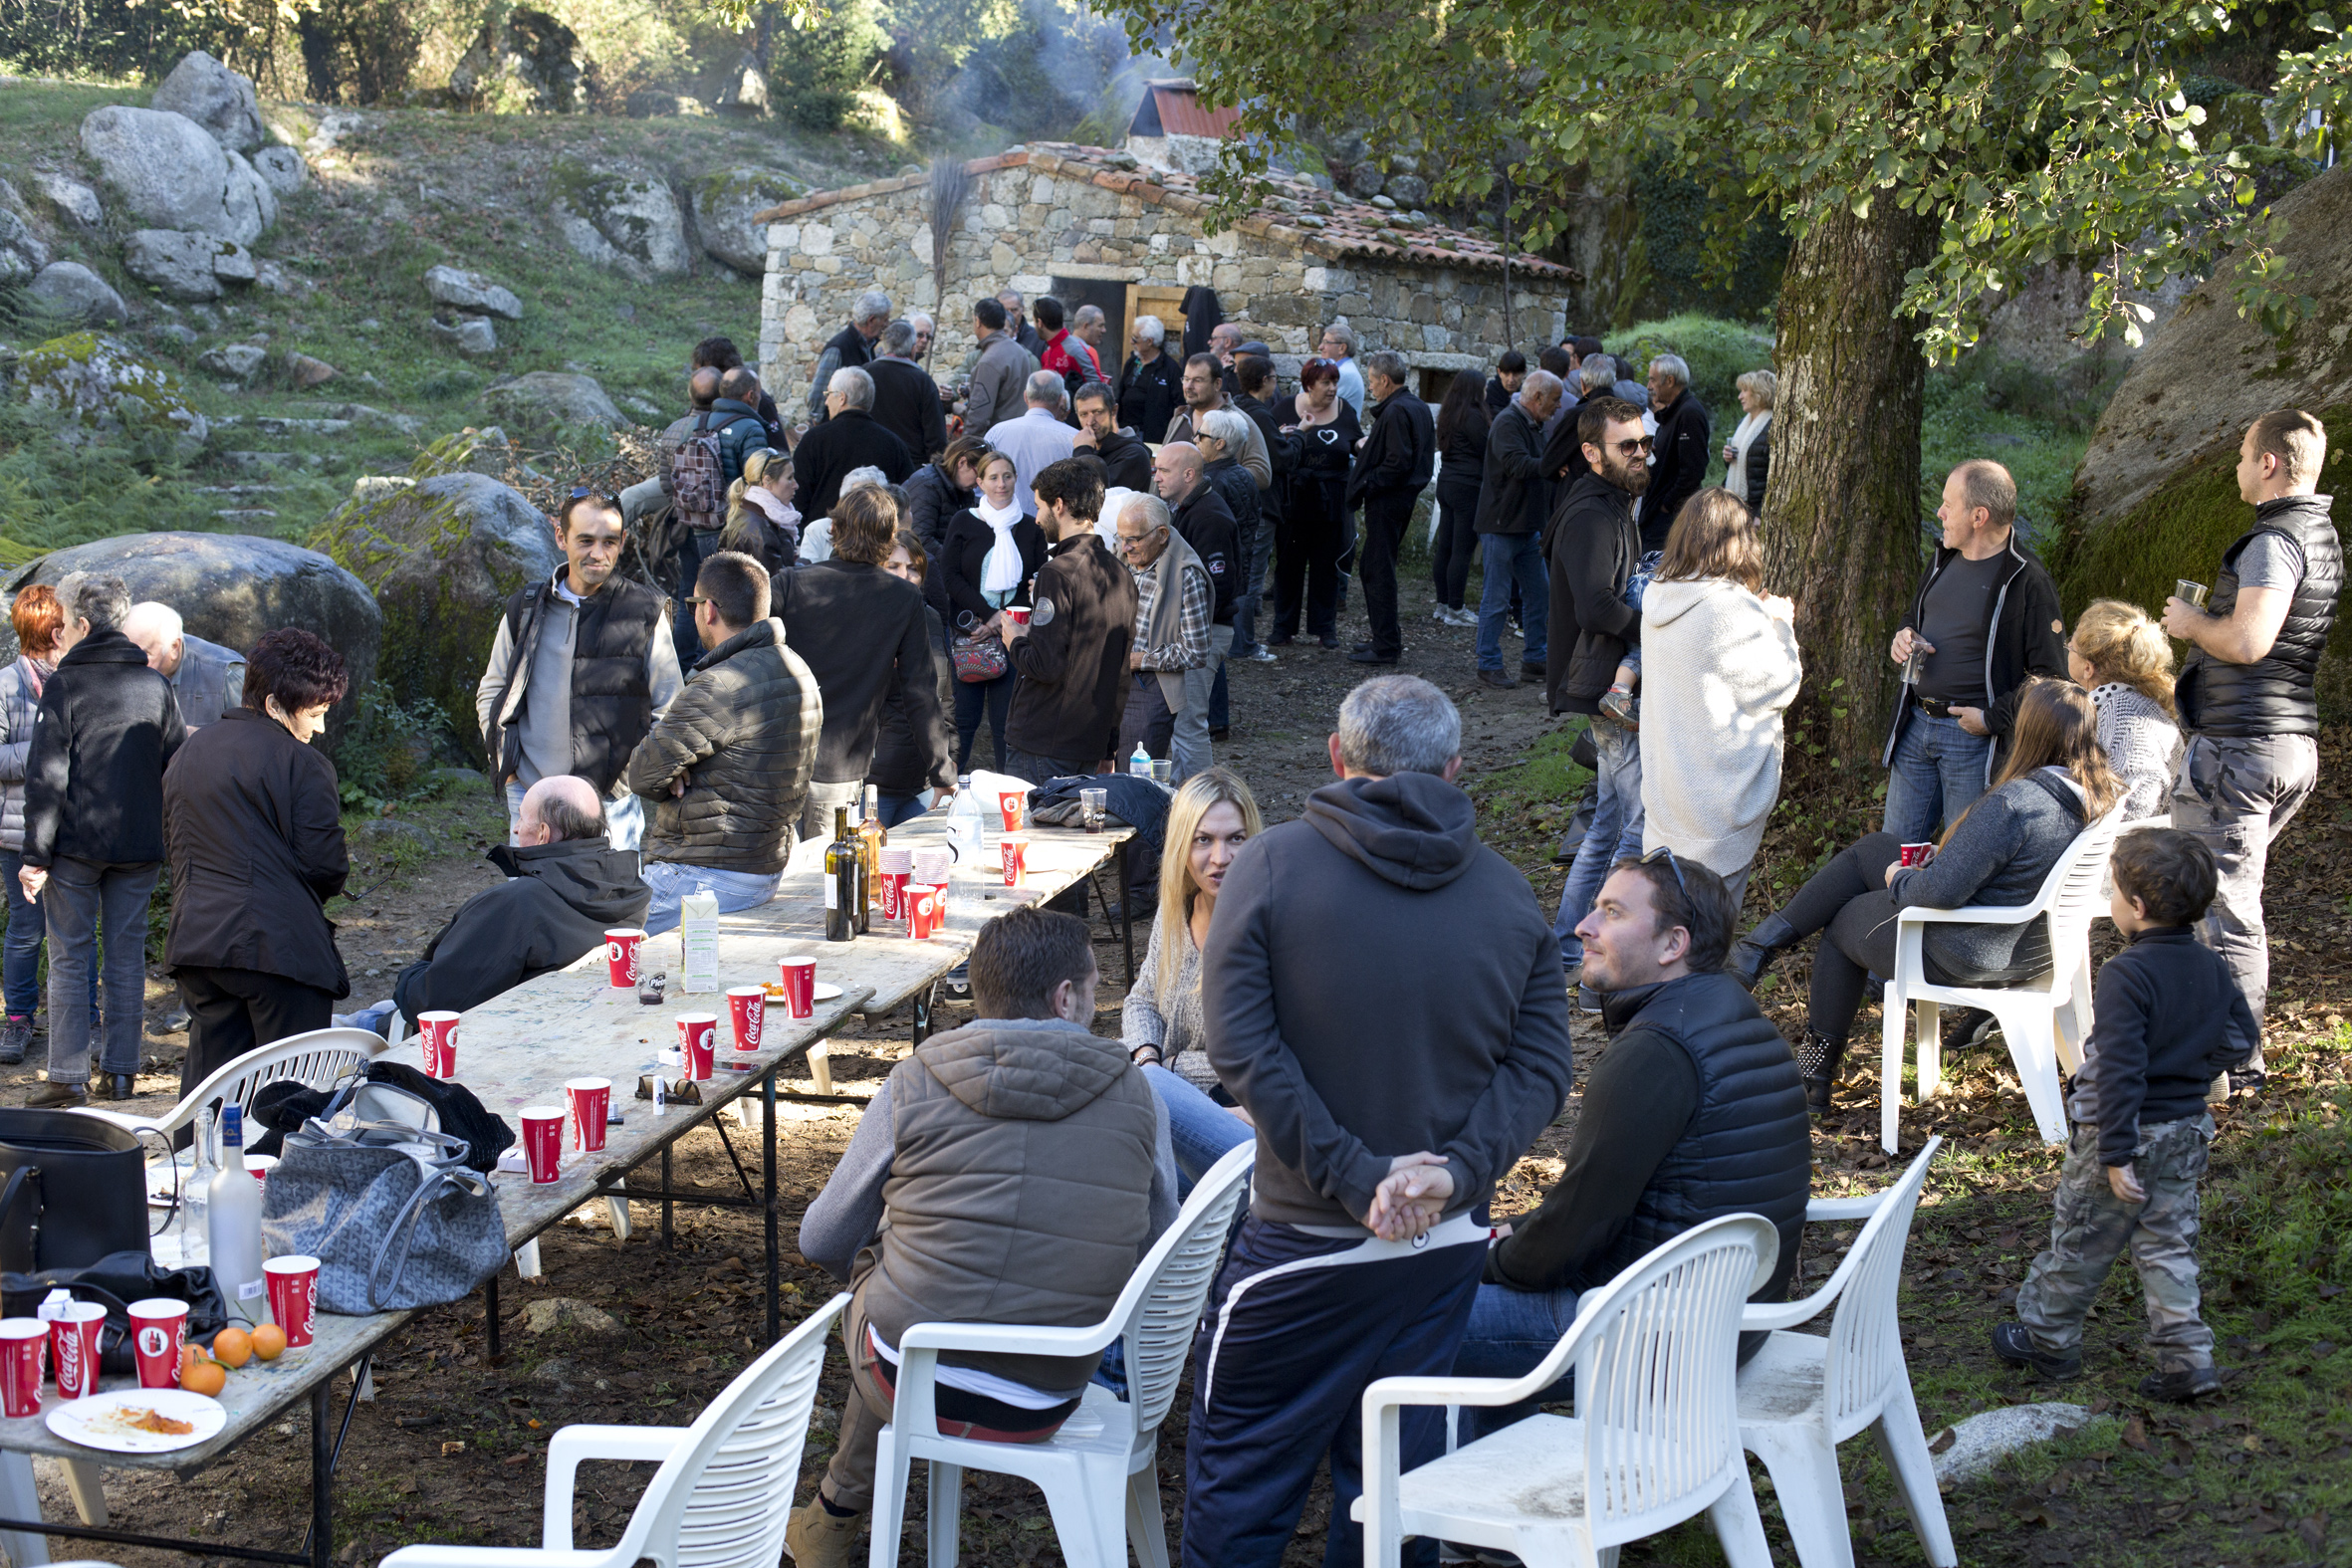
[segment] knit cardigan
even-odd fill
[[[2169,813],[2171,790],[2182,749],[2181,731],[2160,705],[2130,686],[2112,682],[2095,688],[2090,694],[2097,716],[2097,736],[2112,768],[2126,787],[2124,820],[2132,822]]]
[[[1653,580],[1642,603],[1642,725],[1639,738],[1645,851],[1664,845],[1730,878],[1753,861],[1779,788],[1782,748],[1782,713],[1796,697],[1803,673],[1792,625],[1785,613],[1730,579]]]

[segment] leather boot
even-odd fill
[[[1776,913],[1767,916],[1735,944],[1725,963],[1725,971],[1752,993],[1764,974],[1780,953],[1800,940],[1801,936],[1790,923]]]
[[[1844,1041],[1834,1041],[1808,1027],[1794,1053],[1802,1078],[1808,1110],[1814,1116],[1825,1114],[1831,1109],[1831,1093],[1837,1078],[1846,1046]]]
[[[79,1107],[88,1104],[87,1092],[82,1084],[42,1081],[29,1092],[24,1103],[27,1108],[58,1109]]]
[[[107,1072],[93,1078],[93,1087],[99,1100],[123,1101],[133,1098],[136,1092],[134,1074]]]

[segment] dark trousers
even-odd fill
[[[1475,526],[1480,486],[1475,482],[1441,482],[1438,488],[1438,526],[1433,545],[1432,578],[1440,603],[1454,609],[1464,608],[1469,570],[1477,545]]]
[[[1057,759],[1015,748],[1007,751],[1003,771],[1037,785],[1057,778],[1095,775],[1100,759],[1080,761],[1065,758]]]
[[[690,671],[704,652],[694,622],[693,607],[684,601],[696,592],[696,581],[702,562],[718,551],[719,531],[689,530],[684,533],[675,556],[678,568],[678,590],[673,602],[672,633],[681,672]]]
[[[1302,601],[1306,634],[1313,636],[1335,635],[1339,587],[1338,565],[1346,518],[1324,510],[1319,496],[1309,488],[1294,498],[1292,516],[1277,544],[1277,605],[1274,626],[1277,635],[1294,636],[1298,633]]]
[[[1003,675],[989,682],[956,682],[954,703],[957,740],[957,773],[969,773],[970,760],[984,713],[992,736],[994,764],[998,771],[1007,771],[1005,729],[1018,673],[1010,669]]]
[[[1182,1549],[1183,1568],[1274,1568],[1284,1557],[1318,1465],[1328,1456],[1334,1495],[1324,1557],[1326,1568],[1354,1568],[1363,1555],[1361,1527],[1348,1516],[1361,1491],[1361,1399],[1366,1388],[1380,1377],[1449,1375],[1469,1318],[1487,1249],[1478,1245],[1438,1246],[1372,1262],[1339,1260],[1356,1245],[1249,1218],[1240,1229],[1217,1278],[1194,1347],[1194,1397],[1186,1448],[1186,1492]],[[1402,1412],[1400,1456],[1405,1470],[1439,1457],[1445,1442],[1442,1406]],[[1406,1543],[1406,1563],[1435,1565],[1438,1542],[1422,1539]]]
[[[241,969],[181,967],[175,977],[191,1018],[179,1092],[183,1099],[214,1071],[250,1051],[286,1037],[331,1026],[333,1000],[326,991],[274,975]]]
[[[1403,644],[1398,620],[1396,559],[1421,487],[1370,492],[1365,498],[1362,536],[1358,565],[1373,652],[1381,657],[1400,656]]]
[[[1166,702],[1155,671],[1130,671],[1127,695],[1117,743],[1116,766],[1124,768],[1139,741],[1148,756],[1157,759],[1171,759],[1175,715]]]

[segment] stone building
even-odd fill
[[[939,329],[930,368],[945,379],[972,349],[970,305],[1007,288],[1102,308],[1110,324],[1103,345],[1106,366],[1123,361],[1130,321],[1153,314],[1179,338],[1189,289],[1214,289],[1221,314],[1271,345],[1288,374],[1313,347],[1325,323],[1344,317],[1365,348],[1392,347],[1419,370],[1423,396],[1439,396],[1454,370],[1488,367],[1509,344],[1532,354],[1577,320],[1579,274],[1524,252],[1507,260],[1496,244],[1387,205],[1332,193],[1301,179],[1276,178],[1272,195],[1230,229],[1209,233],[1212,205],[1193,174],[1144,164],[1133,152],[1062,143],[1035,143],[965,164],[970,193],[952,214],[943,267],[934,267],[932,180],[917,174],[815,194],[760,213],[770,226],[759,356],[763,377],[783,402],[805,391],[823,343],[846,324],[852,300],[865,289],[881,289],[897,312],[930,311]]]

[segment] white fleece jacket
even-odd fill
[[[1651,582],[1643,599],[1640,741],[1645,851],[1664,845],[1728,877],[1752,862],[1778,791],[1781,769],[1783,711],[1796,697],[1803,672],[1784,599],[1767,602],[1730,579]]]

